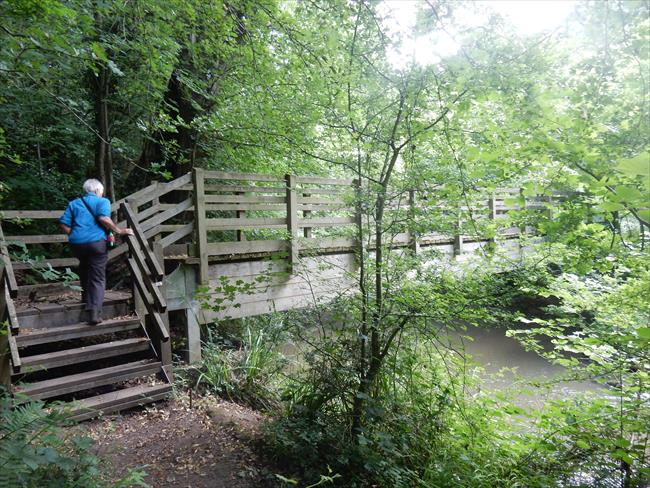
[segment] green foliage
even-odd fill
[[[259,409],[272,410],[277,404],[277,386],[286,362],[283,356],[276,351],[277,343],[267,328],[254,328],[249,324],[245,329],[242,337],[218,338],[210,334],[210,340],[203,343],[201,361],[198,365],[189,367],[180,371],[180,381],[184,386],[217,395],[229,400],[246,404]]]
[[[35,401],[19,405],[8,395],[0,396],[0,486],[41,488],[48,487],[84,488],[148,486],[144,481],[144,472],[132,471],[124,478],[119,480],[111,480],[101,462],[91,451],[92,441],[88,438],[69,434],[61,429],[65,422],[65,413],[56,409],[45,409],[43,402]]]

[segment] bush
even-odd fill
[[[179,380],[184,386],[212,393],[228,400],[242,403],[261,410],[270,410],[277,406],[277,390],[273,386],[286,364],[283,356],[276,351],[276,343],[264,328],[257,329],[249,325],[245,329],[243,337],[236,341],[229,340],[227,344],[222,341],[205,342],[202,347],[202,362],[180,371]],[[236,348],[231,346],[234,341],[240,346]]]

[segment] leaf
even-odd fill
[[[109,62],[108,56],[107,55],[103,47],[97,42],[93,42],[90,47],[91,47],[92,52],[96,58],[100,60],[105,62]]]
[[[581,439],[580,439],[576,441],[576,445],[580,448],[583,449],[587,449],[589,446],[589,444],[585,441]]]
[[[620,186],[615,189],[617,195],[620,199],[619,201],[629,202],[633,201],[642,200],[643,196],[640,191],[633,187],[629,186]]]
[[[609,212],[619,211],[625,209],[624,205],[620,203],[605,201],[606,202],[601,202],[598,206],[603,210]]]
[[[636,330],[636,331],[638,335],[641,339],[646,341],[650,341],[650,327],[641,327]]]
[[[618,163],[617,168],[622,173],[632,176],[650,176],[650,153],[646,151],[632,158],[622,160]]]

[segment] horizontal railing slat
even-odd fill
[[[0,210],[0,219],[11,219],[15,218],[36,219],[59,219],[63,214],[63,210]]]
[[[180,227],[179,229],[164,237],[160,240],[160,244],[165,248],[172,244],[176,243],[180,239],[189,235],[194,231],[194,223],[190,221],[190,223]]]
[[[205,195],[205,202],[208,203],[286,203],[286,197],[266,196],[257,196],[223,195]]]
[[[298,204],[331,204],[329,205],[336,204],[341,205],[345,203],[343,200],[337,199],[333,199],[313,197],[308,197],[298,196]]]
[[[259,204],[243,203],[239,204],[235,203],[228,203],[224,204],[205,204],[205,211],[246,211],[244,210],[253,211],[279,211],[286,212],[286,205],[282,204]]]
[[[255,181],[278,182],[284,182],[283,178],[280,178],[272,175],[249,173],[240,173],[205,170],[204,175],[205,179],[235,180]]]
[[[219,255],[244,254],[287,251],[289,247],[289,242],[285,240],[265,240],[263,241],[222,242],[220,243],[208,243],[207,250],[208,255],[212,256]]]
[[[354,180],[352,179],[340,179],[320,177],[313,177],[297,176],[296,180],[298,184],[307,184],[330,185],[334,185],[349,186],[353,184]]]
[[[193,203],[191,198],[189,198],[169,209],[162,212],[156,215],[150,219],[140,223],[142,230],[146,232],[148,230],[175,216],[184,211],[187,211],[193,208]]]
[[[281,228],[286,227],[287,219],[285,218],[219,218],[215,219],[206,219],[206,230],[235,230],[249,228]]]
[[[5,236],[8,243],[17,242],[28,244],[35,244],[52,243],[67,242],[68,236],[64,234],[59,234],[57,235],[25,235]]]
[[[345,225],[354,224],[357,220],[353,217],[329,217],[325,218],[313,218],[298,220],[298,226],[302,228],[309,227],[323,227],[339,225]]]

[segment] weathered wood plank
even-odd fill
[[[205,203],[282,203],[286,203],[286,199],[284,197],[272,196],[252,196],[230,195],[221,195],[209,194],[204,196]]]
[[[297,199],[297,204],[316,204],[339,205],[343,205],[346,203],[341,199],[329,198],[307,197],[299,196]]]
[[[145,338],[132,338],[106,343],[92,345],[79,348],[71,349],[30,356],[26,356],[22,358],[22,363],[25,371],[32,371],[42,368],[48,368],[57,367],[125,354],[133,352],[147,350],[149,347],[149,340]]]
[[[314,218],[304,219],[298,220],[297,226],[301,228],[308,227],[312,228],[315,227],[326,227],[333,226],[355,224],[355,217],[326,217],[324,218]]]
[[[152,303],[156,311],[160,312],[164,312],[166,308],[166,302],[158,286],[148,277],[149,270],[139,249],[137,247],[132,250],[132,257],[129,261],[133,260],[137,267],[138,273],[135,274],[136,281],[139,281],[144,284],[150,295],[153,299]]]
[[[182,238],[192,234],[194,231],[194,224],[195,223],[191,222],[183,226],[179,226],[179,228],[170,234],[164,237],[160,241],[160,243],[164,248],[170,245],[175,243]]]
[[[289,246],[289,252],[288,261],[292,266],[296,264],[299,258],[298,231],[298,205],[297,182],[296,176],[288,174],[285,176],[286,184],[286,192],[287,214],[286,223],[290,241]]]
[[[161,211],[161,204],[153,204],[148,208],[144,210],[138,210],[137,213],[134,211],[135,218],[140,222],[141,222]],[[130,203],[133,204],[133,201],[129,200]]]
[[[206,216],[205,206],[206,202],[205,187],[205,179],[204,170],[200,168],[194,168],[193,172],[194,194],[194,203],[195,229],[196,237],[195,237],[197,256],[199,259],[199,273],[198,277],[200,283],[206,283],[208,274],[208,258],[209,252],[207,239]]]
[[[8,287],[9,296],[14,299],[18,293],[18,287],[14,272],[14,268],[8,251],[0,220],[0,260],[2,260],[3,266],[3,270],[0,274],[0,280],[4,280],[3,286]]]
[[[145,231],[151,229],[165,221],[170,219],[179,214],[185,211],[189,210],[193,207],[193,203],[191,198],[189,198],[177,204],[172,208],[166,210],[143,222],[140,222],[141,228]]]
[[[34,399],[46,399],[74,392],[110,384],[116,384],[130,379],[149,375],[158,372],[161,367],[160,362],[148,359],[119,365],[41,381],[23,386],[19,384],[17,391]]]
[[[111,211],[114,212],[118,211],[122,203],[126,202],[127,198],[133,200],[137,202],[142,197],[148,193],[156,190],[158,182],[155,182],[125,197],[118,200],[111,204]]]
[[[284,203],[280,204],[261,204],[239,203],[241,204],[233,203],[226,204],[206,204],[205,209],[208,211],[267,211],[286,212],[286,206]]]
[[[89,337],[122,331],[135,329],[140,327],[139,319],[108,319],[97,325],[75,324],[70,325],[46,328],[30,332],[29,334],[21,334],[16,337],[16,343],[21,347],[73,339],[85,337]]]
[[[18,351],[18,347],[16,343],[15,338],[10,327],[7,333],[8,344],[10,352],[12,365],[14,373],[19,373],[21,370],[22,362]]]
[[[80,421],[92,418],[104,413],[122,410],[149,403],[166,398],[172,391],[172,385],[168,384],[161,385],[140,385],[88,398],[78,401],[78,408],[72,412],[68,418],[75,421]]]
[[[5,219],[5,220],[18,218],[25,219],[59,219],[63,214],[64,210],[0,210],[0,219]]]
[[[284,228],[288,222],[286,218],[220,218],[216,219],[206,219],[206,230],[234,230],[248,228]]]
[[[295,181],[299,184],[312,184],[325,185],[329,185],[352,186],[354,179],[339,179],[319,177],[313,177],[297,176]]]
[[[241,262],[227,262],[210,264],[209,275],[210,280],[218,280],[220,276],[225,276],[238,279],[254,281],[255,277],[262,275],[282,275],[289,276],[290,272],[293,268],[294,274],[300,274],[311,273],[316,270],[326,272],[330,269],[349,269],[355,266],[356,260],[354,253],[349,252],[331,255],[303,257],[298,266],[291,268],[285,260],[259,259]]]
[[[285,188],[281,186],[265,186],[243,185],[223,185],[205,184],[205,192],[231,192],[229,193],[238,192],[263,193],[277,193],[282,194],[285,192]]]
[[[284,251],[287,251],[289,247],[288,241],[282,240],[268,240],[264,241],[253,241],[233,242],[211,243],[207,244],[207,254],[211,256],[222,255],[260,253]],[[207,282],[207,271],[206,274],[206,279],[203,283]]]
[[[126,216],[129,224],[134,232],[134,236],[126,236],[125,238],[131,252],[138,252],[135,250],[139,247],[141,253],[149,268],[148,274],[150,273],[152,277],[155,281],[161,281],[165,275],[161,265],[150,250],[145,234],[141,226],[137,221],[128,201],[122,205],[122,209]]]
[[[206,179],[233,180],[258,181],[275,182],[282,182],[281,178],[271,175],[264,174],[246,173],[227,172],[206,170],[204,173]]]
[[[318,238],[301,241],[299,245],[301,250],[314,252],[319,251],[350,250],[355,248],[356,244],[356,239],[348,237],[326,237],[322,238]]]
[[[37,244],[54,243],[67,242],[68,236],[64,234],[60,234],[56,235],[19,235],[5,236],[7,243],[18,242],[26,244]]]

